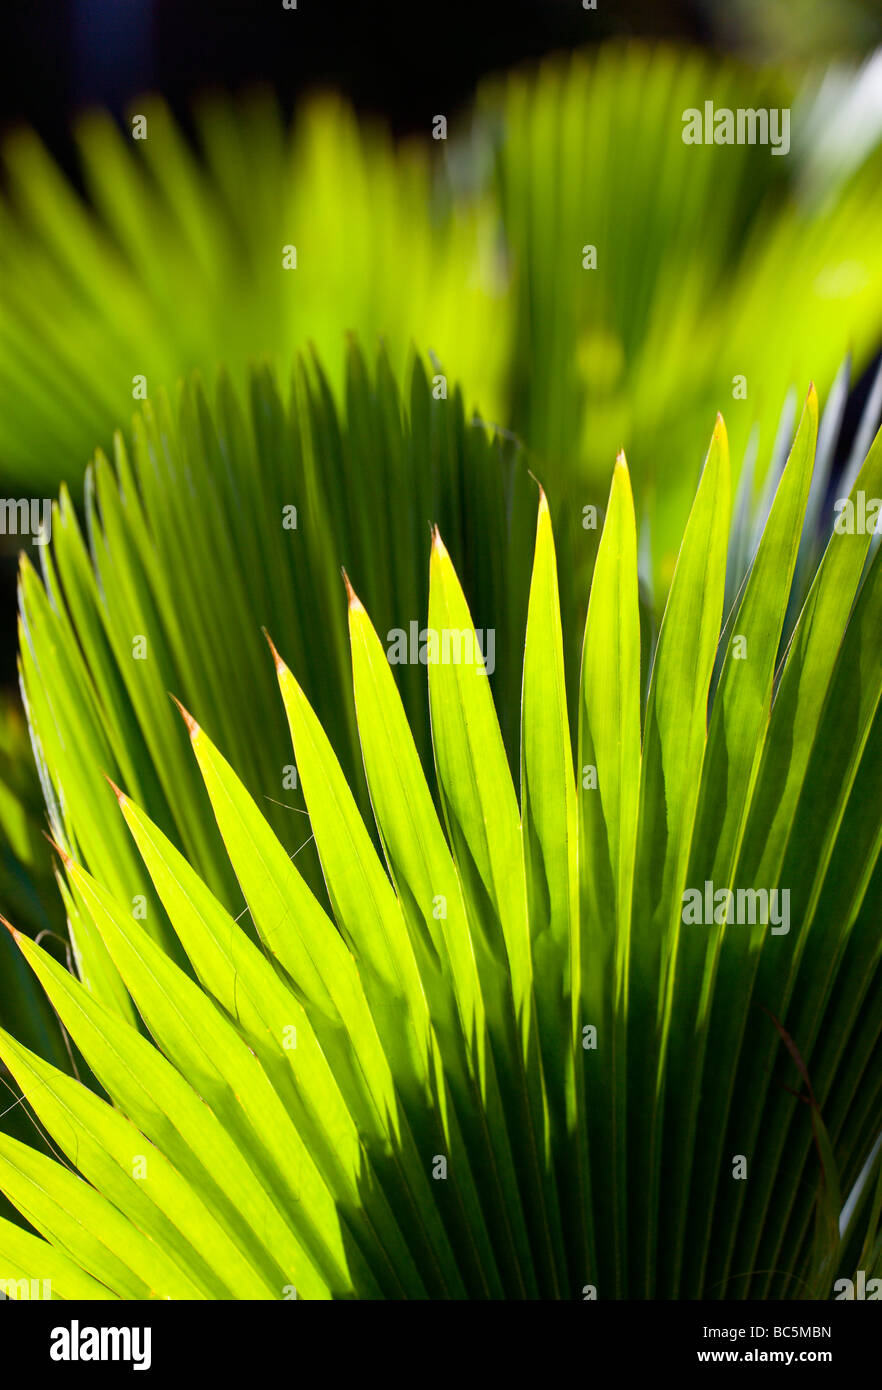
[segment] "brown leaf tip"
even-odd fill
[[[178,708],[184,721],[191,739],[195,737],[200,731],[200,727],[194,718],[178,699],[169,691],[170,696]]]
[[[44,836],[50,845],[59,856],[66,867],[70,867],[74,862],[66,850],[55,841],[52,838],[48,833],[44,831]]]
[[[539,496],[539,502],[538,509],[540,515],[549,511],[547,497],[543,486],[540,480],[532,470],[528,470],[530,476],[538,488]]]
[[[363,606],[354,589],[344,566],[341,571],[346,589],[348,602],[350,609],[354,611],[364,611]]]
[[[277,674],[281,674],[287,669],[267,629],[263,628],[262,630],[271,652],[274,662]]]
[[[0,922],[9,932],[16,943],[18,943],[21,937],[21,933],[14,927],[2,913],[0,913]]]
[[[105,773],[101,773],[113,791],[120,805],[123,806],[126,802],[126,796],[115,782]]]

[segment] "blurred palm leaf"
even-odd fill
[[[241,387],[249,362],[269,355],[287,374],[296,350],[309,340],[334,364],[342,334],[352,331],[371,341],[382,334],[399,369],[416,337],[486,401],[492,401],[508,336],[505,304],[481,270],[488,215],[481,196],[464,206],[439,189],[432,163],[418,147],[395,150],[383,130],[357,124],[353,112],[334,96],[312,101],[292,130],[286,129],[270,97],[258,93],[236,101],[206,97],[194,111],[198,156],[157,97],[144,97],[136,108],[146,119],[146,139],[134,140],[101,111],[82,117],[76,131],[87,200],[76,193],[31,131],[19,131],[7,141],[4,154],[9,191],[0,222],[0,258],[5,288],[0,318],[0,386],[3,396],[0,448],[7,476],[55,483],[99,442],[108,447],[113,423],[130,413],[134,377],[145,377],[149,396],[195,368],[213,372],[222,360]],[[284,268],[285,249],[296,247],[296,268]]]
[[[698,147],[682,143],[682,111],[710,100],[718,107],[790,106],[798,94],[789,78],[674,50],[615,45],[486,84],[462,130],[445,143],[426,138],[399,149],[332,97],[308,104],[289,132],[268,98],[206,99],[194,109],[195,151],[155,98],[139,101],[148,138],[136,141],[99,113],[84,118],[77,129],[86,199],[74,191],[30,133],[19,133],[5,147],[8,195],[0,214],[0,261],[7,289],[0,315],[0,452],[8,478],[55,482],[129,410],[134,378],[145,376],[150,395],[196,367],[209,372],[222,360],[242,387],[248,362],[267,353],[284,375],[303,341],[316,342],[339,393],[336,346],[343,331],[383,338],[397,371],[414,339],[434,353],[442,371],[467,384],[490,420],[506,422],[522,436],[562,499],[602,502],[608,460],[621,445],[638,461],[643,508],[652,515],[656,579],[666,589],[695,481],[681,466],[737,376],[746,378],[747,395],[730,406],[733,458],[740,460],[758,422],[762,461],[769,456],[780,400],[811,374],[824,392],[848,348],[861,366],[881,335],[882,277],[877,231],[882,211],[877,122],[862,130],[858,160],[812,160],[818,141],[799,138],[829,111],[829,92],[810,88],[794,111],[793,150],[781,159],[762,146]],[[864,77],[839,71],[840,109],[860,112]],[[582,270],[583,245],[597,246],[598,270]],[[297,269],[283,269],[283,247],[297,246]]]
[[[755,473],[758,492],[774,439],[780,406],[789,389],[812,378],[825,394],[847,350],[852,349],[860,367],[878,344],[882,322],[880,124],[855,101],[851,154],[825,163],[813,159],[817,140],[804,137],[830,116],[831,95],[825,87],[801,95],[783,74],[715,61],[702,54],[629,45],[546,62],[536,74],[511,73],[482,93],[472,140],[498,168],[503,232],[515,311],[509,421],[528,443],[545,475],[597,484],[620,446],[635,460],[643,507],[652,517],[656,580],[668,587],[695,480],[682,463],[721,401],[726,401],[733,459],[740,462],[756,427],[762,465]],[[760,146],[684,145],[683,113],[710,100],[716,108],[793,108],[791,152],[783,158]],[[845,70],[837,72],[840,110],[867,81]],[[583,247],[596,246],[597,270],[583,268]]]
[[[832,535],[776,679],[776,661],[811,483],[818,419],[812,391],[734,616],[710,713],[707,704],[724,614],[730,479],[727,435],[719,420],[683,539],[643,704],[636,523],[627,466],[617,463],[591,590],[578,699],[577,764],[573,764],[555,550],[547,501],[541,494],[522,663],[509,643],[499,644],[502,691],[521,672],[520,803],[481,661],[428,661],[434,793],[419,725],[415,742],[381,635],[350,588],[348,618],[357,733],[385,868],[349,784],[344,720],[330,740],[305,693],[331,707],[302,646],[302,685],[277,654],[277,674],[330,911],[309,889],[291,822],[278,834],[209,734],[185,712],[189,740],[242,900],[222,902],[140,802],[153,794],[140,760],[119,769],[139,795],[117,795],[137,852],[108,857],[114,796],[71,783],[51,802],[83,984],[23,937],[18,943],[114,1105],[93,1096],[3,1032],[0,1053],[77,1174],[0,1139],[0,1184],[55,1253],[0,1225],[0,1251],[24,1277],[53,1271],[59,1296],[77,1296],[90,1279],[114,1297],[533,1296],[733,1296],[828,1295],[837,1269],[861,1243],[878,1259],[877,1178],[880,1089],[879,817],[882,572],[867,535]],[[40,662],[69,650],[52,563],[49,608],[26,573],[24,682],[51,785],[64,753],[37,693]],[[683,889],[703,884],[790,890],[789,928],[683,921]],[[267,738],[262,686],[243,663],[219,694],[215,675],[194,688],[223,745],[243,746],[221,703],[243,703],[252,746]],[[434,531],[427,602],[430,629],[468,634],[475,622],[439,531]],[[117,543],[117,589],[134,595],[162,577],[136,536],[114,541],[106,504],[95,556]],[[56,699],[87,727],[96,690],[84,670],[54,673]],[[179,486],[210,511],[210,434],[179,465]],[[128,672],[129,700],[158,715],[149,660]],[[882,438],[877,438],[854,484],[874,496],[882,489]],[[155,777],[191,791],[184,750],[169,747]],[[192,596],[185,578],[165,599],[184,629]],[[170,674],[198,680],[208,644]],[[833,1193],[855,1193],[841,1241]],[[153,441],[145,423],[143,463],[158,457],[172,422]],[[133,476],[120,455],[126,505],[141,506]],[[188,801],[172,833],[196,840]],[[134,910],[147,874],[155,892],[145,916]],[[200,506],[187,547],[200,554]],[[747,1160],[746,1182],[732,1177],[738,1154]]]

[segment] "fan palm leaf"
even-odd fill
[[[92,1287],[111,1297],[688,1297],[824,1295],[860,1244],[878,1264],[879,1021],[882,980],[878,934],[882,661],[878,648],[882,574],[868,534],[832,534],[782,661],[777,662],[815,455],[818,403],[812,390],[730,625],[724,623],[730,476],[726,428],[718,421],[683,538],[644,699],[634,502],[624,457],[616,465],[588,606],[573,752],[556,556],[548,499],[540,492],[522,663],[519,798],[466,595],[437,527],[430,546],[427,661],[432,777],[380,633],[349,583],[348,630],[356,728],[376,834],[302,682],[274,647],[272,656],[324,886],[315,893],[300,870],[299,835],[277,832],[204,725],[184,709],[184,728],[243,904],[226,904],[137,798],[117,788],[86,804],[75,842],[88,844],[87,823],[120,818],[156,893],[145,919],[131,908],[142,887],[129,857],[114,880],[59,844],[75,942],[102,946],[102,978],[76,977],[18,932],[16,941],[111,1104],[2,1032],[0,1054],[71,1168],[0,1138],[0,1184],[43,1242],[0,1225],[0,1252],[29,1278],[58,1268],[58,1293]],[[875,439],[854,486],[882,492],[882,439]],[[742,921],[736,890],[767,902]],[[685,910],[695,891],[704,906],[712,888],[710,917]],[[854,1197],[840,1236],[844,1194]],[[721,675],[709,699],[721,640]]]

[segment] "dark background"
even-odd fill
[[[0,121],[5,126],[22,118],[35,125],[54,150],[64,147],[69,116],[84,105],[99,103],[120,111],[129,99],[146,90],[160,89],[182,115],[192,94],[207,86],[235,87],[259,80],[272,82],[286,108],[312,86],[332,85],[348,94],[360,110],[384,115],[399,134],[421,128],[437,109],[454,110],[469,99],[480,76],[556,49],[575,47],[613,34],[679,37],[706,44],[714,38],[713,7],[699,0],[598,0],[598,11],[584,11],[580,0],[370,0],[299,0],[296,13],[283,10],[279,0],[28,0],[4,0],[1,22],[8,71],[0,95]]]
[[[348,95],[360,111],[385,116],[397,133],[423,129],[435,111],[453,112],[469,100],[480,77],[524,60],[614,36],[675,39],[708,47],[740,50],[750,57],[788,61],[865,54],[882,41],[882,0],[597,0],[596,11],[582,9],[582,0],[297,0],[297,12],[284,11],[281,0],[4,0],[0,10],[0,129],[24,120],[36,127],[56,155],[69,163],[69,118],[85,105],[101,104],[121,113],[131,99],[148,90],[162,90],[183,119],[193,93],[210,86],[238,87],[257,81],[271,81],[287,110],[311,87],[332,85]]]

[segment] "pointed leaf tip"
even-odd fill
[[[194,738],[200,731],[200,727],[193,717],[176,697],[170,692],[168,692],[170,696],[177,706],[185,723],[191,738]]]
[[[52,838],[47,832],[43,831],[43,836],[59,856],[66,867],[68,867],[74,862],[66,850],[55,841]]]
[[[106,773],[102,772],[102,774],[114,793],[121,806],[125,804],[126,800],[126,796],[114,781]]]
[[[0,922],[9,932],[17,944],[20,940],[21,934],[8,920],[1,912],[0,914]]]
[[[349,606],[353,611],[364,611],[363,605],[354,590],[345,567],[342,567],[341,571],[346,589]]]
[[[287,668],[266,628],[261,628],[269,646],[275,665],[276,670],[278,674],[283,673]]]

